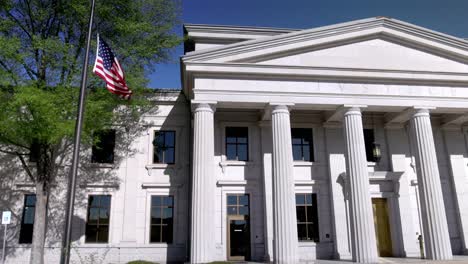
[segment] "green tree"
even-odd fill
[[[30,263],[43,263],[47,221],[49,196],[54,183],[69,178],[59,173],[59,167],[63,165],[60,156],[70,150],[75,125],[81,68],[84,54],[90,4],[90,0],[1,0],[0,8],[0,151],[16,159],[31,181],[35,183],[37,197],[34,229]],[[171,0],[98,0],[96,4],[93,37],[98,32],[113,48],[125,70],[128,85],[134,92],[134,98],[128,102],[122,100],[105,90],[103,82],[95,77],[89,78],[82,143],[91,144],[93,131],[98,131],[117,124],[126,125],[129,118],[138,119],[142,108],[146,104],[143,95],[148,81],[147,77],[154,69],[154,63],[169,61],[172,49],[182,41],[174,32],[174,26],[178,23],[180,2]],[[28,161],[28,156],[36,157],[34,165]]]

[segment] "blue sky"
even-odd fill
[[[250,26],[277,27],[286,28],[310,28],[378,16],[385,16],[398,19],[434,30],[460,37],[468,37],[468,0],[337,0],[183,0],[182,23]],[[156,65],[156,72],[150,76],[150,88],[181,88],[179,58],[183,53],[182,45],[173,52],[173,61],[169,63]],[[176,31],[182,36],[182,28],[178,27]]]

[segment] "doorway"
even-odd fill
[[[249,196],[246,194],[233,194],[227,196],[227,252],[228,260],[235,261],[243,261],[250,260],[250,221],[249,217],[250,213],[249,207]]]
[[[374,223],[376,235],[377,246],[380,257],[392,257],[393,255],[392,242],[391,235],[389,218],[387,200],[386,198],[372,198],[372,203],[374,219]]]

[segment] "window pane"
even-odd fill
[[[151,210],[151,224],[161,224],[161,207],[153,207]]]
[[[109,217],[108,210],[104,209],[101,209],[100,211],[99,224],[109,224]]]
[[[99,216],[99,208],[89,208],[88,221],[89,224],[97,224],[97,223]]]
[[[102,243],[107,243],[108,241],[108,226],[99,226],[98,231],[98,235],[97,242]]]
[[[174,147],[175,145],[175,132],[173,131],[168,131],[166,132],[165,133],[165,141],[164,145],[167,147]]]
[[[316,227],[318,225],[314,224],[309,224],[307,225],[308,231],[308,235],[310,240],[313,240],[318,242],[319,237],[318,230]]]
[[[298,161],[298,160],[302,160],[303,159],[302,154],[302,150],[300,145],[293,145],[292,150],[293,148],[293,160]]]
[[[247,195],[241,195],[243,196],[239,196],[239,204],[242,205],[249,205],[249,196]]]
[[[249,207],[247,206],[240,206],[239,209],[239,215],[249,215]]]
[[[306,194],[305,197],[306,195],[306,200],[307,204],[312,205],[316,206],[315,205],[312,198],[315,194]]]
[[[297,222],[306,222],[306,211],[304,206],[297,206],[296,209],[297,218]]]
[[[371,162],[375,162],[372,151],[374,140],[375,140],[374,135],[374,130],[372,129],[364,129],[364,139],[365,143],[366,155],[367,161]]]
[[[226,143],[234,143],[234,145],[237,141],[236,137],[226,137]]]
[[[297,229],[298,227],[298,239],[301,240],[307,240],[307,235],[306,224],[298,224]]]
[[[304,145],[303,148],[303,160],[306,161],[311,161],[310,153],[310,149],[308,145]]]
[[[296,194],[296,205],[301,205],[305,204],[305,198],[303,194]]]
[[[228,206],[228,215],[237,215],[237,206]]]
[[[231,144],[227,144],[226,147],[226,156],[228,160],[236,160],[237,157],[236,152],[236,145]]]
[[[19,243],[22,244],[27,244],[32,243],[33,227],[33,225],[31,224],[22,224],[21,227],[20,232]]]
[[[164,145],[164,132],[155,132],[155,135],[153,141],[153,145],[157,147],[163,147]]]
[[[165,155],[165,160],[164,162],[168,164],[173,164],[175,161],[175,153],[174,148],[168,148],[167,150],[166,148]]]
[[[238,145],[237,150],[238,150],[237,157],[238,155],[238,160],[243,161],[247,161],[248,159],[248,154],[247,145]]]
[[[33,207],[25,207],[24,209],[23,224],[34,224],[35,212],[35,208]]]
[[[89,199],[88,205],[91,207],[99,207],[100,201],[99,196],[91,195],[90,197],[89,195],[88,201]]]
[[[172,243],[172,236],[173,232],[172,223],[169,224],[165,226],[162,226],[162,241],[160,242]]]
[[[153,155],[153,163],[161,163],[163,162],[162,157],[163,159],[163,151],[160,149],[156,147],[155,148]]]
[[[36,195],[26,195],[25,198],[25,205],[28,206],[35,206],[36,200]]]
[[[166,206],[172,206],[173,204],[173,197],[171,196],[167,196],[162,198],[163,202],[163,205]]]
[[[161,227],[158,225],[153,225],[151,226],[150,235],[150,242],[161,242]]]
[[[227,197],[227,201],[228,205],[237,205],[237,196],[235,195],[231,195]]]
[[[85,237],[85,241],[89,243],[93,243],[97,241],[97,226],[93,225],[87,225],[86,228]]]
[[[163,211],[163,224],[172,224],[173,210],[172,208],[164,208]]]
[[[100,196],[100,207],[103,208],[110,208],[111,198],[111,196],[109,195],[104,195]]]
[[[158,206],[162,205],[161,200],[162,197],[160,196],[152,196],[151,199],[152,199],[151,204],[151,206]]]
[[[245,136],[246,137],[238,137],[237,139],[237,143],[246,144],[247,144],[248,140],[249,139]]]

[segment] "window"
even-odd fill
[[[86,228],[85,241],[87,243],[107,243],[109,235],[110,208],[111,204],[111,195],[90,195],[88,201],[88,207]]]
[[[227,160],[231,160],[248,161],[248,127],[226,127],[226,136],[225,140],[226,148],[226,154]]]
[[[151,243],[172,243],[173,237],[173,196],[151,196],[151,207],[150,240]]]
[[[20,244],[25,244],[32,243],[35,212],[36,195],[32,194],[26,194],[24,200],[24,204],[21,222],[19,241]]]
[[[364,138],[366,154],[366,158],[368,162],[376,162],[376,161],[373,154],[373,148],[375,140],[374,134],[374,130],[372,129],[364,129]]]
[[[299,241],[312,241],[319,242],[319,229],[318,222],[317,205],[316,194],[296,194],[296,207],[297,221],[298,237]]]
[[[93,135],[94,139],[94,143],[92,149],[92,160],[91,158],[92,163],[114,163],[114,157],[115,139],[116,135],[115,130],[102,130],[104,131],[95,132]]]
[[[157,163],[174,164],[175,162],[175,131],[155,131],[153,143],[154,148],[153,151],[153,163]]]
[[[312,128],[291,128],[292,141],[293,159],[295,161],[313,161],[314,159],[313,153]]]
[[[249,195],[245,194],[233,194],[227,196],[227,211],[228,215],[243,215],[248,216],[249,214]]]
[[[29,159],[30,162],[37,162],[39,158],[40,145],[37,140],[33,140],[30,146]]]

